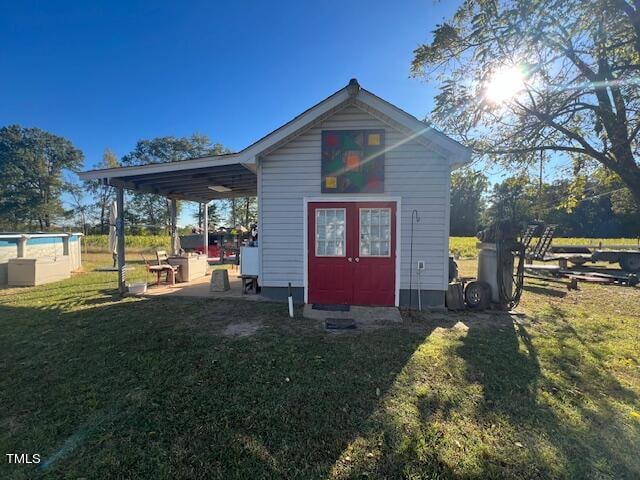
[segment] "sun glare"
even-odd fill
[[[521,68],[516,66],[512,67],[507,67],[496,70],[492,75],[486,86],[485,93],[486,99],[493,103],[497,104],[502,103],[516,96],[520,91],[524,89],[525,83],[525,76]]]

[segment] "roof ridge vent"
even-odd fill
[[[350,97],[355,97],[358,93],[361,87],[360,86],[356,78],[351,78],[347,86],[347,89]]]

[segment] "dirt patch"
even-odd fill
[[[262,326],[261,322],[253,321],[255,322],[246,322],[234,323],[229,325],[223,330],[222,334],[227,337],[240,338],[254,335]]]

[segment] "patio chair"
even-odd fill
[[[169,256],[165,250],[156,250],[156,258],[159,266],[160,265],[168,265],[168,260]]]
[[[181,267],[178,265],[174,265],[168,262],[169,256],[165,250],[156,250],[156,258],[159,266],[171,267],[174,271],[174,280],[181,281]]]
[[[154,265],[150,264],[145,257],[141,253],[141,256],[145,264],[147,271],[151,273],[155,273],[157,277],[156,285],[160,285],[160,282],[162,273],[166,273],[165,283],[170,284],[171,286],[175,285],[176,273],[178,267],[167,264],[163,264],[158,261],[158,265]]]

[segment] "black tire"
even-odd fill
[[[628,254],[621,254],[619,261],[619,263],[622,269],[628,272],[635,273],[640,273],[640,253],[630,253]]]
[[[464,294],[465,298],[465,302],[468,307],[473,310],[484,310],[490,305],[491,293],[490,287],[487,283],[478,281],[472,281],[466,285]]]

